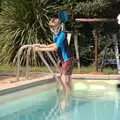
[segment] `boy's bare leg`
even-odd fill
[[[61,103],[61,108],[64,109],[65,109],[66,105],[67,106],[69,99],[71,91],[71,77],[70,76],[62,75],[61,78],[61,83],[63,87],[64,91],[64,97]]]
[[[70,82],[71,81],[69,76],[65,75],[62,75],[61,78],[61,83],[65,92],[70,92],[71,91],[71,87]]]
[[[70,93],[72,91],[72,87],[71,80],[72,80],[71,75],[68,75],[67,78],[67,84],[69,88]]]

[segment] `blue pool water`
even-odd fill
[[[33,92],[34,90],[27,91],[18,92],[0,97],[3,101],[0,101],[0,120],[120,120],[120,95],[119,90],[115,91],[107,91],[109,90],[104,91],[103,90],[101,94],[99,94],[95,91],[86,91],[88,92],[83,91],[79,91],[79,93],[72,93],[72,95],[68,103],[68,106],[63,110],[61,109],[60,104],[63,99],[64,101],[64,97],[59,96],[59,91],[58,91],[54,88],[55,89],[50,89],[42,92],[37,89],[37,92]]]

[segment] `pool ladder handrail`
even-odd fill
[[[25,75],[25,79],[28,79],[29,71],[28,66],[29,68],[29,60],[30,50],[31,50],[34,48],[32,47],[36,45],[34,44],[30,45],[23,45],[19,50],[17,54],[17,70],[16,79],[19,80],[20,78],[20,58],[21,54],[24,49],[28,49],[27,52],[26,67]],[[40,51],[37,52],[39,56],[45,65],[48,69],[48,71],[52,74],[54,78],[58,81],[58,77],[56,76],[51,68],[44,57],[42,53],[43,52],[38,52]],[[57,64],[50,53],[51,52],[46,52],[48,57],[49,57],[51,61],[56,68],[57,72],[61,72],[59,70],[59,68]],[[34,49],[33,52],[35,52]]]

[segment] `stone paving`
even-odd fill
[[[0,91],[7,89],[12,88],[19,86],[21,86],[27,84],[33,83],[37,81],[40,81],[53,78],[54,77],[50,74],[44,73],[45,74],[41,73],[40,72],[39,76],[36,77],[38,78],[32,79],[34,78],[26,80],[25,81],[22,77],[20,80],[16,80],[16,76],[14,75],[7,75],[9,76],[5,75],[7,76],[3,75],[3,77],[1,74],[0,79]],[[95,74],[73,74],[72,77],[73,79],[84,80],[89,81],[91,80],[95,82],[99,80],[110,81],[110,80],[115,81],[115,80],[119,81],[120,79],[120,75],[113,74],[111,75]]]

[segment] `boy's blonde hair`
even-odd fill
[[[51,18],[51,20],[49,22],[49,26],[54,26],[52,27],[57,26],[61,24],[61,20],[60,22],[59,18]]]

